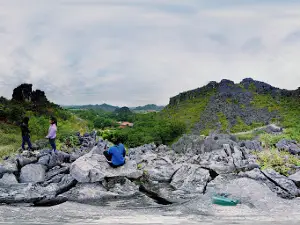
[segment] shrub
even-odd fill
[[[292,166],[300,166],[300,159],[296,156],[290,154],[289,152],[285,151],[278,151],[277,149],[271,148],[272,149],[265,150],[261,152],[255,152],[255,156],[256,154],[258,158],[258,163],[259,163],[262,169],[272,168],[273,169],[279,173],[286,176],[289,175],[288,172],[293,170]]]

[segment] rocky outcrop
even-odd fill
[[[300,187],[300,171],[298,171],[298,172],[294,174],[289,176],[289,179],[293,181],[299,189]]]
[[[272,119],[279,119],[282,115],[276,110],[269,111],[268,107],[261,108],[254,104],[256,95],[267,95],[273,97],[274,101],[286,96],[291,97],[298,98],[299,89],[294,91],[282,90],[272,86],[263,82],[256,81],[250,78],[246,78],[241,82],[237,84],[232,81],[224,79],[218,83],[213,81],[203,87],[181,93],[178,95],[170,98],[169,105],[165,107],[167,113],[169,109],[176,109],[181,104],[180,108],[186,107],[183,103],[190,101],[195,101],[198,97],[198,101],[204,104],[204,110],[200,112],[198,121],[192,129],[193,134],[198,135],[198,134],[208,130],[222,130],[222,132],[231,132],[235,126],[240,126],[240,124],[251,126],[258,123],[263,126],[271,123]],[[275,127],[269,126],[264,130],[268,133],[278,133],[282,132],[282,129]],[[226,126],[222,126],[225,124],[226,119]]]
[[[296,141],[292,140],[289,140],[283,139],[284,140],[280,140],[276,145],[276,147],[280,150],[284,150],[289,152],[294,155],[299,155],[300,153],[300,145],[298,145]]]
[[[178,190],[181,190],[192,193],[204,193],[204,191],[208,182],[212,179],[210,176],[209,170],[204,169],[199,166],[200,165],[196,165],[190,164],[192,165],[184,165],[176,172],[172,178],[171,185]]]
[[[5,185],[13,185],[18,184],[18,182],[15,175],[10,173],[5,173],[1,179],[0,180],[0,184]]]
[[[214,134],[208,137],[185,136],[173,145],[173,149],[165,145],[157,146],[151,144],[129,149],[125,165],[118,168],[111,168],[103,154],[105,143],[102,139],[97,143],[95,133],[77,136],[83,140],[81,147],[70,153],[59,152],[55,154],[46,149],[33,152],[24,152],[14,158],[10,158],[1,165],[0,194],[0,203],[12,204],[21,203],[27,203],[38,206],[48,206],[70,201],[99,205],[109,204],[114,201],[123,206],[147,206],[168,205],[176,203],[182,203],[198,198],[207,198],[211,193],[226,192],[242,200],[242,204],[248,204],[259,208],[266,204],[259,200],[261,193],[255,193],[255,188],[273,198],[292,199],[299,196],[299,180],[296,173],[288,178],[272,170],[261,170],[256,161],[256,157],[250,153],[259,145],[254,142],[238,143],[235,137],[230,135]],[[77,159],[72,158],[71,154],[77,154]]]
[[[27,84],[25,83],[20,85],[16,88],[13,91],[12,99],[16,101],[23,102],[32,102],[36,104],[42,104],[49,103],[46,97],[45,92],[37,89],[38,90],[34,91],[32,89],[32,84]]]
[[[263,149],[261,143],[259,141],[255,140],[249,141],[251,140],[246,140],[248,141],[242,141],[238,144],[240,144],[240,147],[244,147],[249,150],[257,151],[261,151]]]
[[[34,183],[43,182],[45,179],[45,168],[43,165],[37,164],[30,164],[25,166],[21,169],[20,180],[21,183]]]
[[[70,174],[78,181],[82,183],[91,183],[95,182],[102,181],[106,178],[118,177],[119,176],[135,179],[137,179],[142,176],[142,172],[137,170],[137,164],[133,161],[128,160],[124,166],[118,168],[114,168],[110,167],[104,155],[94,154],[86,154],[75,161],[71,166],[70,170]]]
[[[9,160],[7,161],[6,161],[1,165],[0,166],[0,178],[3,174],[8,173],[14,173],[18,172],[18,170],[16,162]]]

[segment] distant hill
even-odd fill
[[[121,107],[111,105],[107,104],[103,104],[99,105],[98,104],[94,105],[88,104],[90,105],[77,105],[63,106],[63,108],[70,109],[100,109],[104,111],[111,112],[115,112],[116,109],[120,109]],[[160,111],[165,107],[163,106],[158,106],[154,104],[147,104],[149,105],[134,107],[130,107],[130,111],[131,110],[134,112],[141,112],[156,111]]]
[[[161,111],[164,107],[165,106],[160,106],[153,104],[148,104],[144,106],[141,106],[130,108],[134,111]]]
[[[105,104],[97,105],[99,104],[93,105],[79,105],[63,106],[63,107],[67,109],[98,109],[109,112],[113,112],[120,107],[116,106],[115,106],[107,104],[103,103]]]
[[[195,134],[207,134],[211,131],[216,129],[222,132],[227,132],[232,133],[245,131],[268,124],[273,122],[278,123],[287,128],[293,128],[298,127],[297,132],[300,131],[300,87],[296,90],[283,90],[272,86],[266,83],[248,78],[237,84],[232,81],[224,79],[219,83],[213,81],[203,87],[193,90],[181,93],[171,98],[169,104],[162,110],[161,114],[167,119],[181,121],[185,122],[191,132]]]

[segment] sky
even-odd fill
[[[182,92],[206,85],[210,81],[218,81],[228,79],[238,82],[247,77],[266,82],[274,86],[286,89],[297,89],[300,85],[300,1],[285,0],[80,0],[0,0],[0,96],[11,98],[13,88],[22,83],[32,83],[34,89],[44,90],[51,101],[62,105],[99,104],[105,103],[121,106],[133,106],[151,104],[165,105],[169,103],[169,98]]]

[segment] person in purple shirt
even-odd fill
[[[125,163],[125,159],[126,151],[124,145],[118,141],[117,140],[117,145],[115,145],[111,147],[107,150],[108,147],[106,145],[105,149],[106,149],[103,153],[106,158],[108,162],[111,167],[116,168],[124,165]]]
[[[56,118],[52,117],[50,119],[50,126],[48,131],[48,135],[45,137],[48,139],[54,153],[56,153],[56,146],[55,142],[57,129],[57,122]]]

